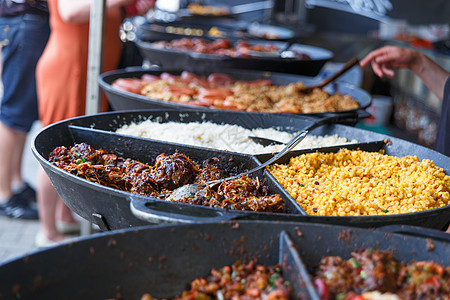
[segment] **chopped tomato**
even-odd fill
[[[440,288],[441,285],[439,281],[436,276],[431,276],[427,278],[426,278],[424,282],[426,283],[424,284],[431,284],[437,287],[438,288]]]
[[[318,278],[314,280],[314,284],[316,288],[321,300],[325,300],[329,299],[330,295],[329,290],[324,280],[320,278]]]

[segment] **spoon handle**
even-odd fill
[[[356,65],[359,64],[359,59],[356,57],[354,57],[343,66],[341,70],[336,73],[332,76],[326,79],[321,83],[317,85],[303,88],[303,92],[311,91],[315,88],[322,88],[329,84],[331,82],[335,80],[350,69],[351,68]]]

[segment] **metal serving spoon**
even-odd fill
[[[268,146],[277,145],[281,145],[286,143],[275,140],[267,138],[260,137],[254,136],[248,136],[248,138],[252,140],[256,143],[260,144],[266,147]]]
[[[338,78],[354,66],[358,64],[359,64],[359,59],[356,57],[354,57],[345,64],[340,71],[339,71],[332,76],[328,78],[327,78],[319,84],[311,86],[306,86],[299,91],[303,93],[308,93],[312,92],[315,88],[322,88],[324,87]]]
[[[247,175],[262,169],[278,160],[293,149],[295,146],[305,138],[307,134],[317,127],[326,124],[330,124],[351,118],[356,118],[355,113],[342,113],[318,119],[309,125],[296,135],[287,143],[286,147],[270,159],[258,166],[250,170],[244,172],[237,175],[200,184],[195,183],[185,185],[174,190],[170,196],[165,200],[176,201],[191,197],[195,195],[199,191],[207,186],[213,187],[224,181],[239,178],[244,175]]]

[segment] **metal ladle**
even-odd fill
[[[330,124],[351,118],[355,118],[355,113],[342,113],[318,119],[308,126],[295,136],[287,143],[286,147],[270,159],[258,166],[250,170],[244,172],[237,175],[200,184],[194,183],[185,185],[174,190],[170,196],[165,199],[169,201],[176,201],[191,197],[195,195],[199,191],[207,186],[213,187],[224,181],[239,178],[244,175],[247,175],[262,169],[278,160],[293,149],[300,142],[314,129],[325,124]]]

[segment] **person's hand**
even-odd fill
[[[420,52],[411,49],[407,49],[393,46],[386,46],[375,50],[369,53],[360,63],[361,67],[365,67],[370,63],[375,74],[380,77],[386,76],[392,78],[394,75],[394,69],[401,68],[407,68],[412,69],[416,66],[418,61],[421,54]]]

